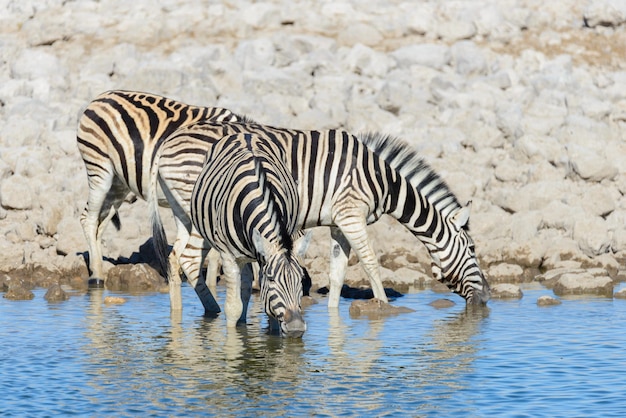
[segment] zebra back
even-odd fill
[[[200,120],[225,121],[234,121],[240,118],[225,108],[200,107],[189,105],[161,96],[140,92],[116,90],[103,93],[91,102],[84,111],[79,121],[77,137],[78,147],[85,163],[90,181],[107,178],[111,172],[139,197],[146,199],[144,191],[149,181],[149,171],[156,151],[164,139],[181,127]]]

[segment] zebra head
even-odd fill
[[[466,206],[458,208],[443,219],[444,226],[438,239],[432,245],[435,247],[430,249],[433,260],[432,268],[433,274],[437,280],[445,284],[454,292],[465,298],[468,304],[486,304],[490,297],[490,288],[479,266],[475,252],[474,243],[468,232],[468,225],[471,201]]]
[[[261,284],[261,297],[267,315],[278,322],[282,334],[291,337],[301,337],[306,329],[306,324],[302,316],[301,307],[301,300],[303,293],[303,281],[310,280],[307,273],[298,260],[298,256],[292,249],[284,248],[270,242],[254,229],[253,237],[254,245],[261,258],[260,263],[261,267],[259,280]]]

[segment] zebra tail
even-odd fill
[[[121,222],[120,220],[118,211],[116,210],[111,220],[113,224],[117,231],[119,231],[121,228]]]
[[[170,264],[168,261],[168,247],[167,238],[159,212],[158,207],[158,160],[157,158],[153,164],[153,169],[151,174],[151,178],[148,202],[153,235],[153,243],[157,264],[165,278],[166,282],[169,282],[170,273]]]

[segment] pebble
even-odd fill
[[[126,299],[122,297],[106,296],[104,299],[104,304],[108,305],[121,304],[126,303],[127,300]]]
[[[562,303],[559,299],[549,296],[543,295],[545,296],[540,296],[537,300],[537,305],[540,306],[554,306],[559,305]]]

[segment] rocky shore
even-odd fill
[[[6,298],[19,289],[65,285],[82,288],[87,277],[85,262],[86,245],[78,219],[87,199],[87,180],[75,140],[76,124],[83,107],[99,93],[111,89],[147,90],[193,104],[225,107],[268,124],[305,129],[344,127],[352,132],[379,131],[400,137],[419,150],[463,202],[472,200],[471,233],[482,266],[498,297],[520,297],[519,284],[536,280],[559,296],[571,294],[613,295],[615,286],[626,279],[626,2],[618,0],[540,2],[536,0],[412,1],[358,2],[354,0],[312,2],[271,0],[258,2],[232,0],[221,2],[129,1],[0,0],[0,288]],[[144,201],[131,199],[121,210],[122,230],[108,227],[103,241],[112,287],[163,288],[151,266],[150,230]],[[403,292],[432,285],[429,256],[419,242],[392,219],[385,218],[369,229],[383,267],[384,285]],[[327,286],[328,230],[318,229],[306,260],[316,287]],[[368,285],[363,272],[353,258],[346,282],[353,286]],[[163,209],[170,236],[175,236],[171,215]]]

